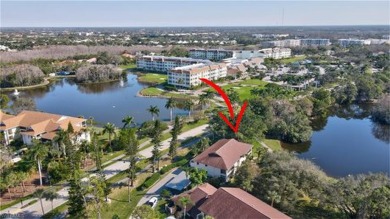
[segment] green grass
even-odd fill
[[[63,212],[67,211],[68,207],[68,202],[65,202],[65,203],[53,209],[54,210],[47,213],[42,216],[43,219],[50,219],[54,218],[59,214]]]
[[[250,91],[254,88],[261,88],[265,86],[268,82],[263,81],[259,79],[247,79],[249,80],[245,80],[237,82],[232,83],[222,86],[222,90],[223,89],[226,91],[231,88],[232,88],[237,92],[239,96],[241,101],[250,99],[251,98],[252,98]],[[215,92],[214,90],[210,88],[209,90]]]
[[[167,75],[165,74],[149,73],[145,73],[147,74],[140,74],[138,77],[138,81],[146,83],[160,84],[166,82],[167,80]]]
[[[123,69],[127,69],[136,68],[136,63],[129,63],[131,64],[123,65],[118,66]]]
[[[304,55],[300,56],[296,56],[289,58],[281,59],[281,63],[286,64],[292,63],[294,62],[301,61],[306,59],[306,56]]]
[[[159,96],[163,94],[164,92],[164,91],[158,88],[154,87],[147,87],[149,88],[145,88],[140,91],[140,94],[144,96]]]
[[[170,97],[179,99],[183,99],[196,98],[194,97],[188,96],[188,94],[173,93],[168,91],[162,90],[155,87],[149,87],[142,89],[140,92],[141,95],[146,96],[157,96],[170,98]]]
[[[16,204],[21,202],[22,200],[24,201],[28,199],[32,198],[32,195],[27,195],[27,196],[20,198],[17,199],[10,202],[6,204],[1,204],[0,206],[0,210],[3,210]]]
[[[263,142],[270,148],[274,151],[278,151],[282,150],[281,143],[279,140],[271,139],[264,139]]]
[[[247,80],[242,81],[238,84],[245,85],[257,85],[262,87],[266,85],[267,83],[268,85],[268,82],[258,79],[249,79]]]
[[[182,132],[186,132],[187,131],[195,128],[206,124],[208,123],[208,119],[202,119],[200,120],[195,123],[186,123],[183,128],[182,131]]]

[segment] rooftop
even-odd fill
[[[241,156],[245,155],[251,151],[252,145],[240,142],[234,139],[223,139],[218,141],[208,148],[203,152],[194,158],[193,161],[214,167],[225,170],[229,170],[233,167],[235,162],[239,160]]]

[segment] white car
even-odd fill
[[[148,205],[152,207],[153,208],[155,208],[157,204],[158,200],[158,198],[156,197],[152,197],[147,203],[146,201],[146,205]]]

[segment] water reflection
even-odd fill
[[[379,123],[373,122],[372,133],[375,137],[376,138],[386,143],[386,144],[390,144],[390,125],[384,125]]]
[[[65,78],[52,82],[49,86],[23,91],[22,96],[31,97],[35,100],[38,110],[55,113],[73,116],[84,116],[84,118],[94,117],[96,121],[101,124],[109,122],[116,124],[118,126],[122,126],[121,122],[122,118],[128,115],[133,116],[138,124],[151,119],[147,108],[151,105],[157,105],[160,110],[159,120],[169,120],[169,110],[165,108],[166,99],[162,98],[145,98],[137,96],[138,91],[147,86],[137,82],[137,75],[129,74],[120,81],[94,84],[77,84],[73,78]],[[173,114],[178,115],[188,114],[186,110],[175,109]]]

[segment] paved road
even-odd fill
[[[206,132],[207,130],[208,124],[206,124],[190,130],[186,132],[185,132],[178,136],[178,140],[184,140],[190,137],[193,137]],[[139,154],[147,158],[152,157],[152,153],[153,147],[149,147],[139,152]],[[169,147],[170,139],[162,141],[162,145],[160,149],[163,150],[168,149]]]
[[[155,196],[159,196],[159,195],[164,188],[165,185],[179,174],[182,171],[175,168],[174,168],[163,178],[156,183],[155,185],[150,188],[147,192],[140,200],[137,204],[137,206],[140,206],[146,203],[151,197]]]
[[[10,207],[1,211],[0,212],[0,219],[3,215],[8,215],[8,214],[16,216],[15,218],[24,218],[33,219],[42,217],[42,211],[39,201],[21,210],[22,205],[20,203],[16,205]],[[122,155],[105,163],[110,163],[113,161],[118,161],[104,168],[104,171],[106,179],[110,178],[129,167],[129,162],[118,159],[124,157]],[[208,125],[202,125],[202,126],[192,129],[179,135],[178,139],[183,140],[189,137],[196,136],[206,132]],[[57,192],[61,198],[54,200],[53,204],[54,208],[58,207],[66,202],[68,198],[68,192],[69,186],[65,185],[62,189]],[[139,152],[139,154],[145,156],[145,158],[151,157],[152,146]],[[49,201],[42,200],[45,213],[51,212],[51,202]],[[169,147],[169,140],[163,141],[161,149],[163,150]],[[30,199],[23,202],[26,204],[36,199]],[[147,141],[140,145],[143,146],[147,144]]]

